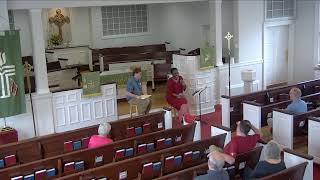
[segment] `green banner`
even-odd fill
[[[215,59],[215,50],[212,46],[211,48],[207,42],[204,47],[200,48],[200,69],[207,69],[212,68],[214,67]]]
[[[100,78],[101,84],[113,83],[114,81],[117,85],[117,88],[122,88],[126,87],[128,79],[131,77],[132,77],[132,72],[120,72],[122,73],[110,74],[100,75]],[[146,70],[142,70],[141,81],[142,82],[147,82],[147,72]]]
[[[21,58],[21,54],[20,39],[19,30],[10,30],[6,31],[1,31],[0,34],[0,118],[12,116],[24,113],[26,112],[25,98],[24,81],[24,71]]]
[[[97,96],[101,95],[100,77],[100,73],[98,72],[89,72],[85,73],[82,73],[83,92],[83,95],[86,96]]]

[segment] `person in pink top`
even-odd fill
[[[92,135],[90,138],[88,146],[89,148],[93,148],[104,145],[108,144],[112,142],[113,142],[113,140],[107,137],[111,129],[111,125],[108,123],[103,123],[99,125],[98,131],[98,135]]]

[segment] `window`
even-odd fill
[[[103,36],[122,35],[130,34],[143,33],[148,32],[148,16],[147,5],[131,5],[127,6],[119,6],[101,7],[102,18],[102,22]]]
[[[285,18],[294,18],[295,16],[295,14],[296,0],[267,0],[264,2],[266,2],[265,6],[266,18],[268,20],[272,19]]]
[[[14,17],[13,12],[14,11],[10,10],[8,12],[9,21],[9,25],[11,30],[15,29],[14,21]]]

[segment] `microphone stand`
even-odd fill
[[[204,87],[204,88],[200,90],[196,93],[198,93],[198,102],[199,104],[198,103],[199,107],[199,122],[202,118],[201,107],[201,93],[208,87]]]

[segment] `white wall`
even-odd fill
[[[295,23],[295,35],[294,39],[295,43],[294,56],[294,69],[293,78],[295,82],[303,81],[306,80],[313,79],[313,68],[315,64],[314,60],[314,39],[316,7],[316,1],[311,1],[297,0],[297,17]]]
[[[202,32],[201,26],[205,25],[209,25],[209,13],[208,2],[195,2],[191,3],[181,3],[161,4],[162,19],[161,20],[162,24],[160,28],[162,29],[162,33],[161,38],[165,41],[171,42],[171,46],[176,49],[180,48],[184,48],[188,51],[202,46],[203,42],[201,42],[201,38]]]
[[[32,40],[29,16],[28,10],[16,10],[14,11],[13,11],[15,26],[16,28],[20,29],[20,35],[21,51],[21,55],[24,56],[32,56]]]
[[[1,1],[0,2],[0,30],[5,30],[9,28],[9,22],[8,13],[7,4],[7,0],[3,0]]]
[[[238,43],[236,42],[239,48],[239,54],[235,56],[237,62],[254,61],[261,60],[262,58],[263,23],[264,21],[264,1],[240,0],[242,1],[237,1],[237,6],[236,6],[238,13],[237,19],[233,20],[238,22],[236,23],[239,32],[235,32],[236,39],[238,39]]]

